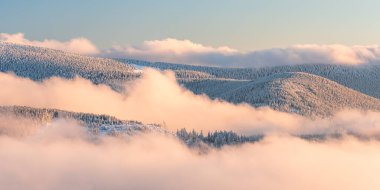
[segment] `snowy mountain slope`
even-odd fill
[[[328,115],[344,107],[363,109],[377,109],[379,99],[371,98],[363,94],[365,94],[380,98],[380,66],[376,65],[358,67],[338,65],[307,65],[272,67],[253,69],[240,69],[205,67],[164,63],[153,63],[135,60],[119,60],[123,62],[108,59],[98,58],[78,55],[55,50],[0,42],[0,72],[13,72],[20,76],[27,77],[37,81],[54,76],[71,78],[77,75],[90,80],[97,84],[100,83],[109,85],[115,89],[120,89],[120,83],[141,77],[141,67],[152,67],[162,69],[174,69],[178,81],[192,91],[198,94],[204,93],[213,98],[220,98],[233,103],[245,102],[255,106],[270,106],[277,110],[296,113],[304,115]],[[322,89],[326,94],[319,93]],[[296,93],[291,91],[301,89]],[[274,82],[280,80],[280,84]],[[360,95],[357,91],[364,93]],[[318,95],[312,94],[316,91]],[[342,91],[344,95],[339,95]],[[137,65],[137,68],[132,65]]]
[[[72,78],[76,76],[79,76],[90,80],[97,84],[104,83],[116,87],[120,81],[127,81],[137,78],[140,74],[136,72],[133,66],[115,61],[116,60],[86,56],[55,50],[37,47],[12,44],[10,43],[0,42],[0,71],[5,72],[12,72],[20,76],[30,78],[34,80],[41,80],[55,76],[66,78]]]
[[[175,133],[169,131],[156,124],[142,124],[141,122],[133,121],[126,121],[120,120],[112,116],[70,112],[54,109],[35,108],[22,106],[0,106],[0,120],[7,116],[17,120],[27,119],[27,122],[25,126],[22,130],[23,135],[27,135],[34,132],[32,131],[43,127],[50,127],[50,124],[54,121],[59,121],[59,119],[74,120],[78,122],[88,130],[88,132],[96,137],[98,135],[103,136],[107,135],[111,136],[126,137],[130,137],[134,135],[146,133],[157,133],[176,137],[185,144],[190,147],[205,151],[212,147],[219,148],[225,145],[237,145],[245,143],[251,143],[256,142],[262,139],[264,135],[242,136],[230,131],[211,131],[204,137],[202,133],[198,133],[193,130],[192,132],[188,132],[184,129],[179,130]],[[12,135],[12,130],[8,130],[13,127],[12,124],[6,123],[0,123],[0,135]]]
[[[10,116],[18,118],[31,119],[39,124],[45,125],[55,120],[60,119],[65,119],[76,120],[82,125],[88,128],[92,132],[96,134],[103,135],[109,135],[128,136],[133,135],[144,132],[151,132],[168,133],[167,131],[158,125],[154,124],[144,124],[140,122],[134,121],[128,121],[120,120],[114,117],[105,115],[100,115],[85,113],[78,113],[65,111],[54,109],[33,108],[29,107],[21,106],[0,106],[0,116]]]
[[[12,72],[20,76],[29,78],[35,80],[41,80],[55,76],[66,78],[71,78],[78,76],[90,80],[96,84],[100,84],[100,83],[109,85],[115,89],[120,89],[120,83],[138,78],[142,72],[142,67],[138,65],[125,64],[111,59],[92,57],[69,53],[61,51],[37,47],[20,45],[10,43],[0,42],[0,72]],[[216,78],[208,73],[188,70],[179,70],[175,73],[177,78],[185,80],[192,80],[210,78]]]
[[[365,110],[375,110],[380,111],[380,100],[366,95],[341,85],[328,79],[315,75],[299,72],[281,73],[271,75],[267,77],[263,77],[252,81],[207,80],[185,83],[186,87],[197,93],[204,93],[213,98],[219,98],[234,103],[241,103],[245,102],[257,107],[264,106],[268,106],[280,111],[297,113],[302,115],[311,116],[329,116],[336,112],[345,108],[351,108]]]
[[[127,59],[117,59],[126,63],[132,63],[138,65],[168,70],[172,70],[176,72],[180,70],[196,71],[209,74],[215,78],[245,80],[254,80],[272,75],[277,73],[294,72],[302,72],[317,75],[329,79],[349,88],[359,91],[363,93],[380,99],[380,65],[351,66],[347,65],[338,65],[316,64],[299,65],[291,66],[282,66],[258,68],[222,68],[212,67],[196,66],[179,64],[165,63],[159,62],[155,63],[143,61]],[[207,79],[209,78],[198,78],[198,80]]]
[[[192,81],[209,79],[213,79],[217,78],[215,76],[205,72],[196,71],[188,70],[177,70],[175,71],[175,75],[177,79],[177,80],[184,81]]]

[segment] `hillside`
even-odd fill
[[[19,76],[26,77],[35,80],[41,80],[55,76],[66,78],[71,78],[78,76],[92,81],[97,84],[104,83],[118,89],[119,82],[120,82],[136,79],[140,74],[135,72],[135,68],[128,64],[121,63],[111,59],[100,58],[80,55],[61,51],[37,47],[12,44],[10,43],[0,42],[0,71],[5,72],[12,72]]]
[[[234,103],[248,103],[256,107],[265,106],[269,106],[276,110],[295,113],[308,116],[329,116],[336,112],[345,108],[351,108],[363,110],[380,110],[380,100],[363,94],[322,77],[306,73],[296,72],[291,73],[283,73],[275,74],[252,81],[224,80],[205,80],[185,83],[185,86],[196,93],[204,93],[213,98],[219,98]]]
[[[65,119],[76,120],[82,125],[88,128],[89,131],[95,134],[103,135],[107,135],[128,136],[133,135],[144,132],[154,132],[167,133],[167,131],[158,125],[152,124],[147,125],[140,122],[134,121],[128,121],[120,120],[114,117],[105,115],[100,115],[85,113],[78,113],[65,111],[54,109],[50,109],[34,108],[22,106],[0,106],[0,116],[8,116],[15,117],[19,119],[29,119],[40,125],[45,125],[55,120],[60,119]]]
[[[12,72],[20,76],[39,81],[51,77],[71,78],[78,76],[88,79],[97,84],[106,84],[116,90],[120,90],[122,82],[133,80],[141,76],[143,67],[151,67],[161,69],[170,69],[174,71],[178,81],[190,90],[197,94],[206,94],[212,98],[219,98],[234,103],[241,103],[245,102],[254,106],[269,106],[277,110],[309,116],[326,116],[344,108],[379,110],[380,86],[380,65],[359,66],[327,65],[322,64],[272,67],[249,69],[219,68],[163,63],[154,63],[143,61],[126,59],[116,60],[84,56],[50,49],[0,42],[0,72]]]
[[[156,124],[146,124],[136,121],[128,121],[120,120],[112,116],[91,114],[87,113],[81,113],[71,112],[54,109],[35,108],[22,106],[0,106],[0,119],[3,119],[7,117],[15,118],[19,121],[26,119],[25,125],[21,132],[24,136],[34,132],[42,126],[48,127],[53,121],[57,121],[61,119],[68,120],[74,120],[87,129],[90,134],[96,136],[106,136],[129,137],[140,134],[147,133],[157,133],[176,137],[186,145],[193,148],[196,148],[200,151],[207,151],[210,147],[219,148],[226,145],[237,145],[245,143],[251,143],[256,142],[262,139],[264,135],[242,136],[230,131],[210,131],[205,137],[202,133],[198,133],[193,130],[192,132],[188,132],[184,129],[178,130],[174,133]],[[15,127],[8,123],[0,123],[0,135],[13,135],[12,133],[16,130]]]
[[[131,63],[137,65],[156,68],[166,70],[172,70],[176,72],[185,70],[190,71],[194,71],[208,74],[208,76],[203,78],[198,76],[197,80],[202,80],[212,78],[243,80],[254,80],[273,75],[273,74],[289,72],[302,72],[317,75],[328,79],[363,93],[380,99],[380,65],[365,65],[361,66],[339,65],[315,64],[287,66],[289,65],[282,66],[257,68],[227,68],[209,67],[188,65],[167,63],[158,62],[154,63],[145,61],[126,59],[117,59],[122,62]],[[183,78],[179,78],[181,82]]]

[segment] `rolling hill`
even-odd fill
[[[194,131],[188,132],[184,129],[179,130],[175,133],[164,128],[156,124],[146,124],[136,121],[128,121],[120,120],[114,117],[105,115],[100,115],[85,113],[80,113],[65,111],[54,109],[35,108],[22,106],[0,106],[0,120],[8,117],[12,119],[16,118],[19,122],[25,120],[26,125],[22,126],[20,130],[17,129],[21,126],[15,127],[14,121],[9,123],[5,122],[0,122],[0,135],[17,136],[27,136],[33,134],[43,127],[52,127],[50,124],[55,121],[66,120],[66,121],[70,120],[78,122],[81,126],[85,127],[86,131],[93,137],[104,136],[110,136],[126,138],[136,135],[150,133],[172,136],[177,138],[189,147],[196,148],[200,151],[206,152],[211,147],[219,148],[225,145],[237,145],[245,143],[251,143],[259,141],[263,138],[263,135],[245,136],[239,135],[231,131],[219,131],[209,132],[207,136],[204,136],[203,133],[198,133]]]
[[[179,82],[185,87],[197,94],[205,94],[214,99],[218,98],[233,103],[247,103],[256,107],[267,106],[280,111],[295,113],[307,116],[328,116],[342,109],[347,108],[366,110],[379,110],[380,86],[380,65],[352,66],[316,64],[243,69],[207,67],[164,63],[153,63],[144,61],[125,59],[116,60],[79,55],[50,49],[0,42],[0,72],[12,72],[19,76],[26,77],[37,81],[52,77],[72,78],[78,76],[90,80],[96,84],[107,84],[117,91],[122,89],[121,83],[139,78],[143,73],[140,69],[144,67],[173,70]]]
[[[132,80],[139,77],[140,73],[136,72],[134,67],[128,64],[121,63],[111,59],[100,58],[80,55],[51,49],[0,42],[0,72],[12,72],[19,76],[26,77],[35,80],[41,80],[53,77],[71,78],[78,76],[90,80],[96,84],[100,84],[101,83],[109,85],[117,89],[120,83],[125,81]]]
[[[81,113],[71,112],[54,109],[36,108],[21,106],[0,106],[0,116],[4,117],[6,116],[15,117],[19,119],[28,119],[33,121],[37,126],[46,125],[58,119],[75,120],[81,125],[85,127],[94,134],[99,135],[128,136],[135,135],[140,133],[155,132],[163,133],[167,133],[167,131],[158,125],[154,124],[144,124],[140,122],[134,121],[128,121],[120,120],[114,117],[106,115],[100,115],[85,113]],[[1,128],[0,133],[1,135]]]
[[[205,73],[202,75],[197,75],[200,77],[192,77],[193,79],[200,80],[204,80],[212,78],[241,80],[255,80],[275,74],[289,72],[302,72],[317,75],[328,79],[363,93],[380,99],[380,65],[364,65],[360,66],[344,65],[313,64],[297,65],[291,66],[287,65],[281,66],[257,68],[229,68],[209,67],[188,65],[157,62],[150,62],[138,60],[124,59],[116,59],[122,62],[135,64],[136,65],[155,68],[165,70],[172,70],[176,72],[191,71],[202,73]],[[178,77],[179,81],[190,81],[183,77]]]
[[[259,79],[250,81],[218,80],[204,80],[193,82],[185,83],[186,87],[199,94],[204,93],[213,98],[219,98],[234,103],[248,103],[256,107],[265,106],[269,106],[276,110],[295,113],[308,116],[320,116],[324,117],[346,108],[365,110],[375,110],[380,111],[380,100],[361,93],[346,87],[328,79],[316,75],[300,72],[286,72],[271,75],[267,77],[263,77]]]

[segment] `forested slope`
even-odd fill
[[[132,80],[140,76],[140,74],[135,72],[135,68],[129,64],[121,63],[115,60],[86,56],[55,50],[37,47],[12,44],[10,43],[0,42],[0,72],[12,72],[19,76],[26,77],[35,80],[41,80],[52,77],[72,78],[78,76],[92,81],[97,84],[104,83],[118,88],[119,82]]]
[[[0,116],[4,117],[7,116],[11,117],[15,117],[19,119],[27,119],[39,125],[46,125],[54,121],[59,119],[72,120],[77,121],[79,125],[81,125],[85,127],[95,134],[105,135],[109,135],[128,136],[133,135],[144,132],[155,132],[166,133],[167,131],[158,125],[152,124],[144,124],[140,122],[134,121],[128,121],[120,120],[114,117],[106,115],[101,115],[85,113],[81,113],[71,112],[54,109],[35,108],[23,106],[0,106]]]
[[[380,98],[380,65],[364,65],[360,66],[340,65],[316,64],[310,64],[289,66],[287,65],[283,66],[256,68],[224,68],[212,67],[196,66],[179,64],[165,63],[159,62],[155,63],[143,61],[127,59],[118,59],[121,61],[127,63],[132,63],[137,65],[156,68],[166,70],[172,70],[176,72],[184,70],[206,73],[214,78],[244,80],[253,80],[279,73],[292,72],[302,72],[317,75],[329,79],[349,88],[356,90],[368,95],[378,98]],[[203,77],[205,78],[198,77],[198,80],[208,79],[211,77]]]
[[[328,116],[343,109],[375,110],[380,111],[380,100],[343,86],[335,82],[322,77],[306,73],[295,72],[293,73],[283,73],[275,74],[252,81],[211,80],[205,80],[185,83],[186,87],[199,94],[204,93],[213,98],[219,98],[234,103],[247,103],[257,107],[264,106],[268,106],[279,111],[290,112],[308,116]]]

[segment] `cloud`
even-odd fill
[[[47,48],[59,50],[66,51],[74,53],[89,55],[94,55],[98,53],[99,53],[99,51],[97,47],[89,40],[85,38],[75,38],[68,41],[62,42],[57,40],[51,39],[46,39],[42,41],[33,41],[26,39],[23,33],[10,34],[4,33],[0,33],[0,41],[19,44],[23,45],[27,45]]]
[[[155,62],[156,61],[168,62],[209,66],[236,67],[252,67],[273,66],[286,65],[309,64],[319,63],[324,64],[339,64],[358,65],[378,61],[380,57],[380,47],[376,45],[366,46],[348,46],[336,44],[330,45],[319,45],[315,44],[295,45],[284,48],[277,48],[253,51],[243,52],[227,47],[216,47],[204,46],[200,44],[194,43],[188,40],[178,40],[169,38],[169,39],[150,41],[145,41],[142,45],[122,47],[123,46],[116,46],[103,52],[102,55],[108,57],[128,58],[141,59]]]
[[[161,72],[153,70],[145,70],[142,78],[127,84],[124,92],[119,93],[114,91],[109,87],[104,85],[94,85],[90,81],[79,78],[72,80],[57,78],[53,78],[46,80],[41,83],[9,74],[0,73],[0,84],[4,90],[0,91],[0,105],[20,105],[44,108],[54,108],[72,111],[111,115],[122,119],[142,121],[146,123],[165,123],[169,129],[174,131],[179,128],[195,129],[207,131],[210,130],[234,130],[240,132],[252,132],[263,130],[270,130],[281,130],[276,128],[280,126],[291,128],[298,125],[298,116],[274,111],[268,108],[255,109],[247,104],[236,105],[216,100],[211,100],[205,96],[198,96],[180,86],[177,82],[172,72]],[[274,117],[278,118],[275,120],[271,119]]]
[[[266,189],[270,190],[279,189],[289,190],[294,189],[369,189],[377,189],[380,185],[376,178],[379,174],[380,168],[378,161],[380,157],[379,141],[360,141],[349,138],[327,141],[321,143],[305,141],[294,137],[284,136],[270,136],[258,143],[232,147],[226,147],[220,150],[213,150],[206,154],[201,155],[197,154],[172,137],[152,134],[134,137],[128,140],[113,138],[101,138],[95,142],[79,136],[69,136],[79,127],[74,125],[70,127],[64,122],[56,123],[53,128],[45,128],[38,135],[21,138],[14,138],[0,134],[0,189],[28,189],[32,190],[43,189],[79,189],[83,190],[98,189],[182,189],[186,190],[195,189]],[[53,133],[48,130],[58,130]]]
[[[63,42],[52,39],[46,39],[42,41],[29,40],[25,38],[23,33],[10,34],[4,33],[0,33],[0,41],[48,48],[66,51],[80,54],[91,55],[113,58],[128,58],[145,60],[155,62],[167,62],[207,66],[228,67],[249,68],[269,66],[312,64],[318,63],[323,64],[333,64],[356,65],[378,63],[380,60],[380,48],[378,45],[358,46],[349,46],[337,44],[326,45],[308,44],[293,45],[285,48],[276,48],[252,51],[242,52],[226,46],[216,47],[207,46],[187,40],[181,40],[170,38],[159,40],[144,41],[142,44],[126,46],[116,45],[107,49],[100,50],[89,40],[85,38],[76,38]]]
[[[157,54],[169,54],[182,55],[192,53],[218,53],[229,54],[237,52],[238,51],[227,47],[221,47],[215,48],[207,46],[204,46],[200,44],[194,43],[188,40],[179,40],[171,38],[167,38],[169,39],[160,40],[148,41],[144,41],[142,45],[138,46],[127,47],[127,51],[129,51],[138,54],[144,54],[147,52],[149,52]]]
[[[185,189],[312,189],[377,189],[380,185],[376,177],[379,176],[380,142],[371,137],[368,141],[361,141],[352,137],[345,136],[341,139],[329,139],[323,142],[307,142],[291,135],[305,132],[315,134],[341,132],[347,130],[361,133],[368,136],[378,137],[380,129],[380,113],[372,112],[344,111],[330,118],[313,120],[290,114],[274,111],[267,108],[255,109],[247,105],[235,105],[224,102],[211,100],[204,96],[198,96],[177,85],[173,73],[145,70],[143,78],[126,85],[126,92],[117,93],[104,85],[95,85],[88,81],[80,78],[72,80],[53,78],[41,82],[37,82],[10,74],[0,73],[0,105],[22,105],[62,109],[71,111],[108,114],[121,118],[160,123],[165,121],[170,130],[181,128],[204,130],[233,130],[245,134],[266,132],[267,137],[258,143],[224,148],[200,155],[188,148],[173,137],[154,134],[135,136],[129,139],[102,137],[94,141],[86,137],[85,130],[74,121],[58,120],[47,125],[31,122],[27,119],[0,115],[0,189],[58,189]]]
[[[149,69],[144,71],[143,78],[126,84],[124,92],[117,92],[105,85],[96,85],[85,79],[77,78],[72,80],[57,78],[52,78],[42,82],[38,82],[8,74],[0,73],[0,85],[2,89],[0,93],[0,105],[19,105],[43,108],[53,108],[71,111],[80,112],[111,115],[120,119],[141,121],[145,123],[165,123],[168,129],[174,131],[180,128],[203,130],[204,132],[216,130],[232,130],[241,134],[283,133],[288,134],[328,134],[353,132],[370,137],[380,137],[380,112],[361,112],[353,110],[345,110],[329,118],[312,120],[297,115],[275,111],[269,108],[254,108],[246,104],[235,105],[230,103],[218,100],[212,100],[203,95],[196,95],[179,85],[176,81],[173,72],[161,72]]]

